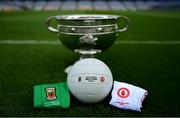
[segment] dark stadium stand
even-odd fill
[[[62,1],[49,1],[49,3],[48,1],[44,7],[44,10],[58,10],[60,8],[61,2]]]
[[[121,2],[114,0],[113,1],[109,1],[110,8],[113,10],[119,10],[126,11],[127,9],[122,2]]]
[[[51,10],[120,10],[124,11],[128,10],[129,11],[146,10],[150,10],[157,9],[155,10],[166,9],[180,9],[180,1],[178,0],[3,0],[1,1],[0,2],[0,11],[11,11],[30,10],[40,11],[42,10],[46,11]]]
[[[85,0],[87,1],[83,0],[85,1],[79,1],[78,4],[78,9],[81,10],[92,10],[93,8],[93,3],[91,1]]]

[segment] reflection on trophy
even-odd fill
[[[95,53],[100,53],[104,51],[110,47],[114,43],[117,38],[119,32],[127,31],[129,22],[128,18],[124,16],[106,15],[62,15],[60,16],[56,16],[50,17],[47,21],[48,29],[52,32],[58,33],[58,37],[62,44],[67,48],[73,51],[81,54],[80,60],[76,62],[73,66],[70,66],[66,69],[68,74],[67,81],[68,87],[71,92],[76,98],[82,102],[89,103],[95,103],[100,101],[104,99],[109,93],[112,87],[113,81],[112,73],[108,67],[105,63],[99,60],[94,58]],[[122,19],[126,22],[124,28],[119,28],[118,21]],[[57,24],[58,24],[56,28],[52,27],[52,20],[56,20]]]

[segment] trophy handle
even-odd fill
[[[57,29],[52,27],[51,25],[51,21],[54,19],[56,19],[56,17],[54,16],[50,17],[49,17],[46,22],[47,26],[49,31],[56,33],[58,33],[58,30]]]
[[[120,16],[119,19],[124,19],[126,22],[125,28],[124,26],[122,29],[118,29],[117,32],[122,32],[127,30],[129,26],[129,22],[130,23],[128,18],[124,16]]]

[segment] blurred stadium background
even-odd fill
[[[91,116],[134,116],[138,117],[143,116],[180,116],[180,96],[179,92],[180,88],[180,19],[180,0],[92,0],[59,0],[54,1],[48,0],[1,0],[0,3],[0,116],[57,116],[84,116],[82,117]],[[116,42],[112,47],[103,53],[96,55],[97,58],[105,62],[110,68],[113,74],[114,80],[125,82],[147,89],[149,94],[143,105],[142,112],[140,113],[118,109],[108,105],[111,96],[109,95],[106,99],[99,103],[91,105],[81,103],[71,96],[71,105],[69,109],[53,109],[49,110],[33,108],[33,86],[39,84],[45,84],[66,81],[67,76],[64,72],[65,68],[79,59],[79,55],[70,51],[60,44],[57,38],[57,34],[50,33],[47,29],[46,24],[46,19],[51,16],[63,14],[114,14],[127,16],[131,21],[130,26],[127,32],[120,33]]]
[[[22,10],[26,11],[28,10],[41,11],[60,10],[114,10],[130,11],[145,10],[150,10],[169,9],[180,9],[180,1],[178,0],[51,0],[27,0],[4,0],[0,1],[0,10],[3,11],[18,11]]]

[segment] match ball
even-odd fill
[[[103,62],[97,59],[93,58],[85,58],[87,59],[82,59],[78,61],[73,65],[68,74],[67,81],[68,87],[72,94],[76,98],[82,102],[87,103],[94,103],[98,102],[102,100],[108,95],[111,90],[113,82],[113,79],[112,74],[110,70],[107,65]]]

